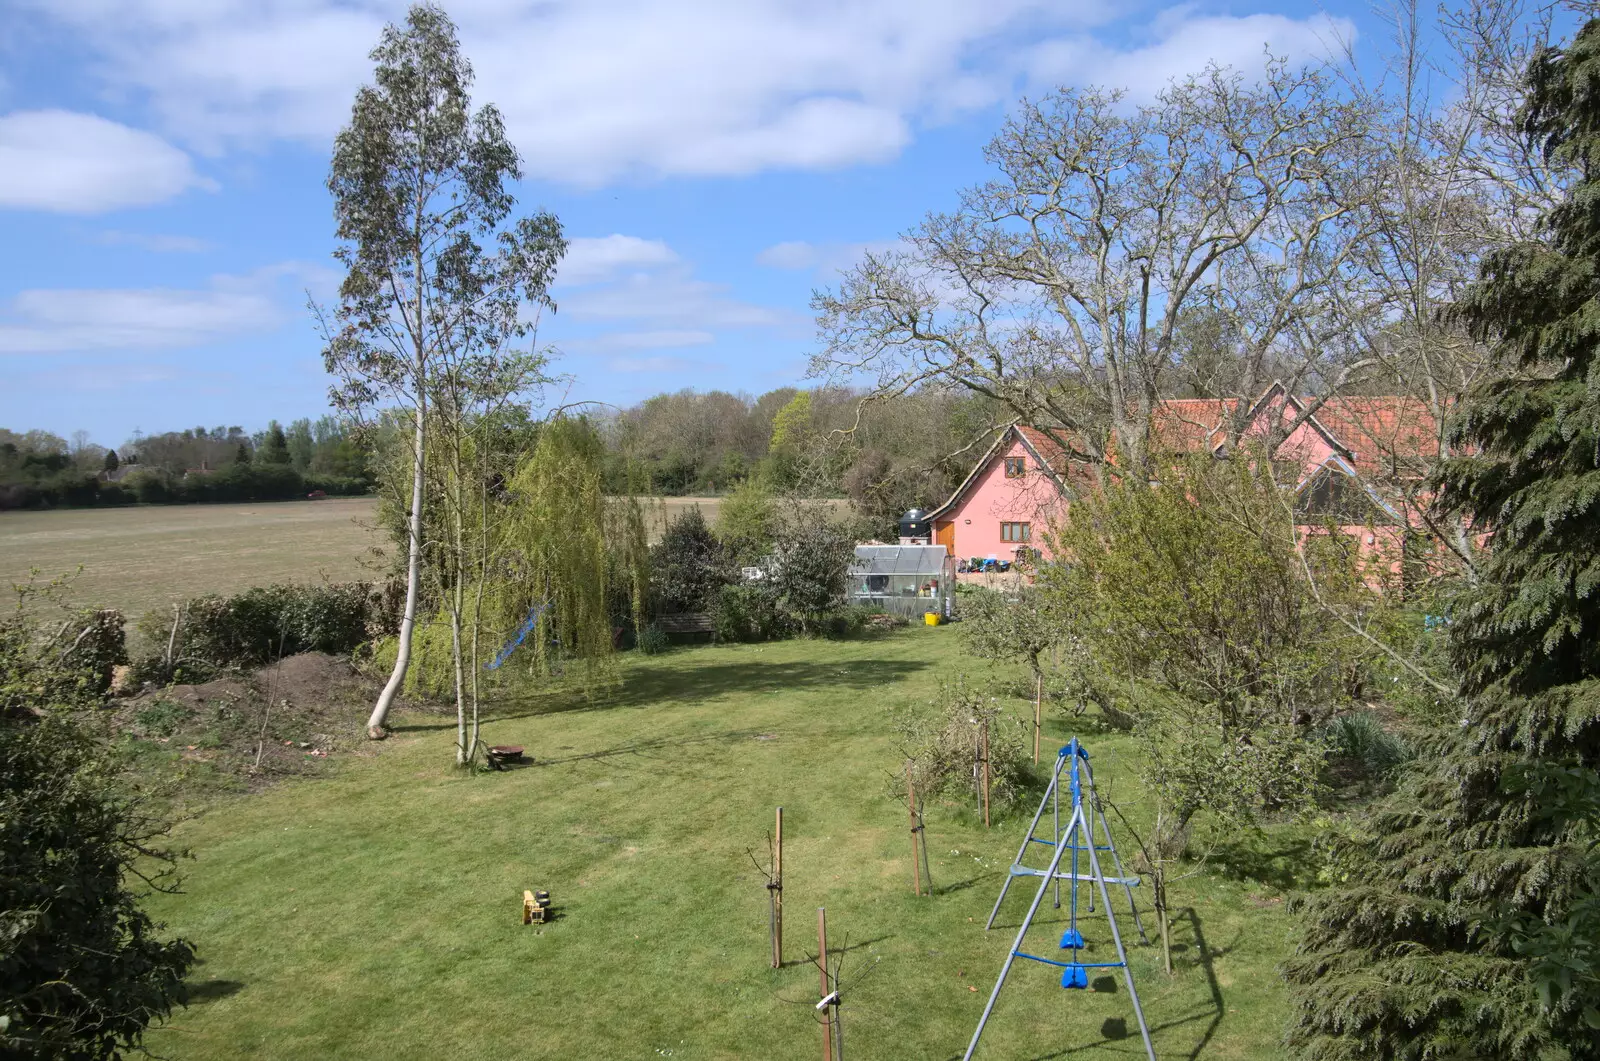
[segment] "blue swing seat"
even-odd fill
[[[1082,935],[1079,930],[1069,928],[1063,934],[1060,944],[1060,949],[1084,949],[1085,943]]]
[[[1069,989],[1086,989],[1088,985],[1087,967],[1077,962],[1064,966],[1061,982],[1061,987]]]

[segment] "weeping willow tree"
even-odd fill
[[[617,632],[611,603],[615,589],[621,589],[636,622],[642,622],[649,577],[644,516],[636,498],[606,500],[601,490],[603,446],[592,426],[580,419],[559,416],[538,426],[531,448],[512,454],[485,443],[502,432],[480,431],[462,441],[457,491],[475,490],[475,511],[455,528],[458,579],[440,578],[437,612],[418,632],[406,692],[461,702],[458,761],[470,765],[480,748],[482,685],[497,687],[520,680],[547,684],[558,679],[590,695],[617,680],[612,654]],[[455,498],[464,514],[473,507],[464,496]],[[392,660],[392,643],[379,656]]]
[[[518,630],[531,619],[533,624],[512,658],[518,672],[537,678],[572,675],[587,691],[610,680],[613,638],[607,602],[608,562],[605,532],[606,508],[601,487],[603,446],[590,424],[560,416],[544,425],[533,453],[519,465],[508,485],[507,514],[501,527],[503,561],[485,599],[485,618],[490,628]]]
[[[643,506],[635,493],[612,499],[608,502],[608,517],[606,529],[607,546],[611,559],[610,570],[613,618],[619,620],[625,617],[635,635],[644,629],[648,616],[650,573],[648,536]]]

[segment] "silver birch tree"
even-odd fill
[[[452,392],[461,381],[479,377],[502,391],[519,372],[537,374],[537,359],[519,344],[533,328],[526,309],[555,308],[546,291],[565,245],[558,220],[546,211],[512,220],[515,201],[506,184],[521,178],[520,162],[496,107],[472,108],[469,92],[473,76],[448,15],[432,3],[412,6],[403,26],[388,25],[372,54],[375,82],[358,90],[349,123],[336,137],[327,185],[334,198],[339,261],[346,269],[338,306],[324,321],[326,369],[337,379],[330,396],[337,407],[358,416],[388,407],[401,409],[408,429],[412,474],[408,520],[407,591],[394,669],[369,718],[368,737],[380,740],[411,659],[421,577],[431,399],[442,382]]]

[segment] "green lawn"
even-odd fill
[[[176,829],[176,840],[194,851],[183,896],[154,898],[153,913],[200,948],[194,1004],[148,1040],[154,1053],[176,1058],[783,1058],[820,1056],[814,966],[816,907],[827,906],[831,944],[848,948],[843,974],[845,1055],[851,1059],[956,1058],[963,1052],[1028,898],[1016,888],[994,932],[982,928],[1028,815],[999,819],[988,833],[958,808],[929,811],[935,897],[913,898],[904,810],[886,791],[897,757],[887,714],[894,705],[934,698],[941,678],[982,670],[962,655],[955,630],[915,628],[882,639],[689,649],[624,663],[625,687],[602,703],[551,697],[508,705],[486,734],[494,742],[526,744],[539,765],[504,773],[462,777],[450,767],[453,722],[434,716],[403,717],[381,755],[347,760],[331,776],[228,800]],[[1273,1058],[1286,999],[1272,968],[1288,947],[1289,921],[1273,886],[1217,871],[1179,884],[1178,973],[1163,975],[1156,946],[1134,948],[1134,972],[1161,1058]],[[1142,1057],[1125,992],[1062,991],[1054,969],[1019,962],[984,1040],[983,1058]],[[786,808],[786,968],[768,969],[765,881],[751,865],[779,804]],[[560,918],[542,929],[519,924],[523,888],[550,889]],[[1102,786],[1118,788],[1119,739],[1089,734]],[[1047,902],[1033,947],[1053,947],[1062,924]],[[1110,949],[1103,919],[1095,917],[1085,935]],[[1065,718],[1049,722],[1051,747],[1070,736]]]

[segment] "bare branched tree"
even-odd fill
[[[1013,417],[1046,431],[1070,458],[1103,469],[1113,451],[1122,469],[1140,468],[1150,450],[1153,413],[1159,400],[1193,380],[1182,327],[1199,312],[1224,318],[1236,347],[1227,370],[1205,383],[1246,405],[1280,376],[1294,393],[1332,394],[1372,365],[1349,341],[1343,315],[1378,312],[1381,304],[1359,262],[1375,235],[1366,205],[1376,184],[1366,160],[1373,116],[1365,101],[1336,91],[1331,74],[1319,68],[1295,70],[1272,60],[1258,82],[1218,67],[1173,83],[1150,106],[1130,107],[1116,91],[1063,89],[1019,108],[985,152],[1000,175],[964,193],[955,212],[931,215],[904,239],[905,249],[868,256],[833,290],[812,299],[826,347],[812,362],[814,375],[857,381],[867,376],[880,400],[938,382],[987,396]],[[1320,404],[1315,401],[1281,427],[1285,435]]]

